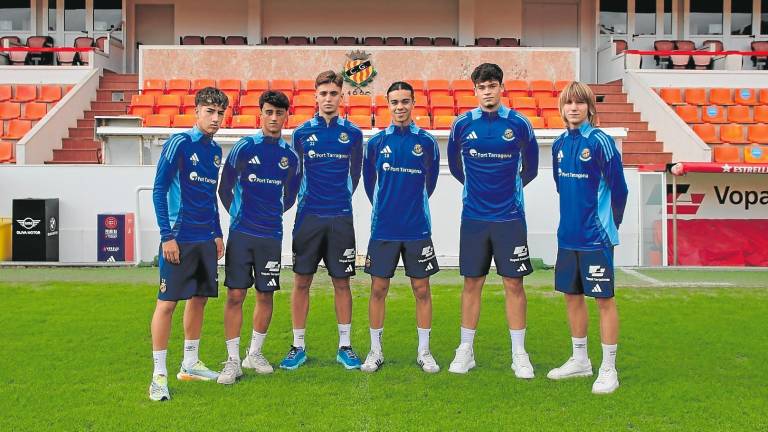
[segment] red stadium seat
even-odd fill
[[[10,100],[13,102],[29,102],[33,101],[37,99],[37,85],[15,85],[15,96]]]
[[[41,85],[40,90],[40,95],[37,100],[39,102],[44,102],[49,103],[58,102],[62,97],[62,89],[60,85]]]
[[[168,81],[167,90],[168,94],[175,95],[182,97],[190,93],[191,84],[188,79],[172,79]]]
[[[348,115],[348,120],[357,126],[362,129],[371,129],[372,125],[371,116],[369,115]]]
[[[28,102],[22,106],[22,114],[20,118],[24,120],[32,120],[34,121],[42,119],[47,113],[47,103]]]
[[[142,90],[142,94],[147,95],[153,95],[157,96],[163,94],[165,90],[165,81],[161,79],[146,79],[143,86]]]
[[[144,117],[144,127],[162,127],[167,128],[171,127],[171,116],[164,114],[154,114]]]
[[[737,163],[741,162],[740,156],[739,147],[725,144],[726,145],[718,145],[713,147],[713,158],[714,162],[723,163]]]
[[[0,120],[7,120],[16,119],[20,117],[21,111],[19,103],[11,102],[0,102]]]
[[[0,138],[16,140],[23,138],[25,134],[30,131],[33,123],[29,120],[13,119],[15,120],[10,120],[7,124],[5,133]]]

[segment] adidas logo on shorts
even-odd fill
[[[354,269],[352,265],[350,263],[350,266],[349,264],[345,270],[345,272],[350,273],[354,271]]]
[[[430,263],[426,266],[425,271],[429,271],[434,269],[434,268],[432,264],[433,263]]]
[[[602,290],[599,285],[600,284],[596,284],[591,291],[591,292],[596,293],[601,293],[602,291]]]
[[[527,265],[526,267],[525,263],[522,263],[517,269],[518,272],[523,272],[528,270]]]
[[[277,282],[276,281],[273,277],[272,280],[271,278],[267,284],[267,286],[271,287],[275,287],[277,286]]]

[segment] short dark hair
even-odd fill
[[[288,97],[282,92],[269,90],[262,93],[259,99],[259,107],[263,109],[264,104],[268,103],[273,106],[287,110],[289,109],[290,103]]]
[[[406,90],[410,92],[413,99],[414,97],[414,91],[413,87],[409,83],[402,81],[396,81],[390,85],[386,92],[387,98],[388,98],[389,93],[399,90]]]
[[[195,96],[195,106],[219,106],[226,110],[229,105],[229,100],[225,93],[214,87],[205,87],[197,92]]]
[[[315,88],[317,88],[321,85],[326,84],[334,84],[339,87],[343,87],[343,76],[337,72],[330,70],[326,70],[328,71],[321,72],[317,77],[315,81]]]
[[[487,81],[498,81],[500,84],[503,83],[503,72],[501,68],[496,64],[488,63],[483,63],[475,68],[471,75],[471,79],[475,85]]]

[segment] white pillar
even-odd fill
[[[457,40],[458,46],[469,46],[474,45],[475,39],[475,11],[476,7],[475,0],[459,0],[458,15],[458,36]]]

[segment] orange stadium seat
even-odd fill
[[[768,105],[759,105],[754,107],[754,121],[758,123],[768,123]]]
[[[716,130],[714,125],[707,123],[702,124],[695,124],[692,126],[693,130],[705,143],[712,144],[717,144],[721,143],[721,142],[716,133]]]
[[[709,94],[709,103],[715,105],[733,105],[734,103],[732,92],[730,88],[711,88]]]
[[[13,143],[5,141],[0,141],[0,162],[10,162],[13,158],[13,147],[14,147]]]
[[[241,91],[241,81],[238,79],[220,79],[218,82],[218,88],[223,91],[234,91],[238,93]]]
[[[357,126],[362,129],[371,129],[372,125],[371,116],[369,115],[348,115],[348,120]]]
[[[144,127],[162,127],[166,128],[171,127],[171,117],[166,114],[152,114],[144,117]]]
[[[512,98],[512,108],[519,111],[519,109],[526,108],[531,108],[535,110],[537,106],[536,101],[533,97],[522,97],[518,96]]]
[[[695,105],[680,105],[675,107],[675,111],[682,120],[687,123],[691,124],[698,123],[702,123],[699,114],[699,107]]]
[[[287,123],[284,128],[290,129],[294,129],[296,128],[311,118],[310,116],[298,115],[290,115],[288,119]]]
[[[734,102],[739,105],[748,105],[746,106],[758,105],[758,101],[757,94],[754,89],[748,88],[741,88],[739,89],[734,89]]]
[[[723,142],[735,144],[743,144],[748,143],[744,136],[744,129],[742,125],[731,123],[728,124],[724,124],[720,126],[720,138]]]
[[[269,89],[269,84],[268,80],[258,79],[254,79],[246,81],[245,93],[248,94],[257,93],[255,94],[260,94]]]
[[[557,97],[547,96],[537,98],[537,104],[541,117],[546,118],[552,116],[559,116],[559,100]]]
[[[0,85],[0,102],[5,102],[10,100],[12,96],[12,86],[10,85]]]
[[[7,124],[5,133],[0,137],[6,139],[11,139],[15,140],[23,138],[26,133],[30,130],[32,126],[32,122],[29,120],[13,119],[15,120],[10,120]]]
[[[309,95],[297,95],[294,99],[292,106],[294,115],[310,116],[310,117],[314,115],[316,111],[316,107],[315,98]]]
[[[554,82],[554,90],[556,94],[559,94],[565,87],[571,83],[571,81],[569,80],[559,80]]]
[[[421,94],[425,96],[427,96],[427,92],[423,80],[411,79],[405,79],[404,81],[410,84],[413,88],[416,95]]]
[[[442,79],[431,79],[427,81],[427,85],[428,93],[430,100],[435,96],[450,96],[450,86],[448,80]]]
[[[510,107],[510,99],[507,97],[501,97],[500,101],[501,105],[503,105],[507,107]]]
[[[457,102],[460,97],[465,96],[474,96],[474,83],[470,80],[454,80],[451,85],[454,97]]]
[[[190,81],[187,79],[170,79],[167,84],[167,93],[171,95],[177,95],[181,97],[189,94],[191,85]]]
[[[440,130],[447,130],[451,129],[453,123],[456,117],[454,116],[444,116],[434,116],[433,129]]]
[[[182,114],[178,115],[174,115],[172,125],[175,128],[190,128],[194,126],[196,122],[196,117],[192,114]]]
[[[20,104],[13,102],[0,102],[0,120],[7,120],[16,119],[20,117]]]
[[[744,148],[744,161],[748,163],[761,163],[763,164],[768,163],[768,146],[752,145]]]
[[[546,80],[532,80],[530,86],[531,96],[535,98],[537,95],[552,96],[554,93],[554,86],[552,81]]]
[[[253,93],[249,93],[242,96],[240,102],[239,114],[243,115],[260,115],[259,100],[260,94]]]
[[[431,112],[432,116],[453,116],[455,113],[454,100],[452,96],[446,95],[432,95],[430,99],[431,99]]]
[[[527,118],[530,122],[532,127],[537,129],[540,128],[545,128],[546,123],[545,122],[544,118],[540,117],[535,116]]]
[[[293,93],[294,89],[294,83],[292,80],[284,79],[273,79],[270,85],[270,89],[276,91],[281,91],[287,94],[288,92]]]
[[[741,162],[740,156],[739,147],[725,144],[727,145],[718,145],[713,147],[713,158],[714,162],[723,163],[737,163]]]
[[[296,95],[298,96],[305,95],[315,97],[315,80],[296,80]]]
[[[258,127],[258,117],[254,115],[236,115],[232,117],[231,128],[248,128],[253,129]]]
[[[429,107],[427,104],[427,97],[422,95],[421,96],[417,94],[415,98],[414,107],[411,115],[415,117],[419,116],[423,117],[424,116],[429,116]]]
[[[565,123],[562,118],[558,115],[559,116],[552,116],[546,117],[546,119],[547,127],[553,129],[563,129],[566,127]]]
[[[759,98],[759,103],[764,105],[768,105],[768,88],[762,88],[758,90]]]
[[[350,116],[355,115],[369,116],[372,114],[371,101],[371,97],[366,95],[351,95],[348,99],[348,113]]]
[[[34,121],[42,119],[46,115],[47,111],[47,103],[28,102],[22,106],[22,114],[20,118],[26,120],[34,120]]]
[[[155,95],[155,96],[163,94],[165,89],[165,81],[161,79],[146,79],[143,86],[142,90],[142,94],[147,95]]]
[[[461,96],[456,99],[456,105],[457,113],[460,114],[471,110],[478,107],[478,99],[474,96]]]
[[[380,114],[379,114],[375,116],[375,122],[374,126],[381,129],[385,128],[389,126],[391,122],[391,114],[388,112]]]
[[[14,102],[28,102],[33,101],[37,99],[37,85],[15,85],[15,94],[11,101]]]
[[[659,91],[659,96],[669,105],[681,105],[685,104],[682,97],[682,92],[680,88],[661,88]]]
[[[154,95],[139,94],[141,95],[133,95],[131,99],[131,105],[130,103],[128,114],[135,115],[143,117],[154,113],[155,99]]]
[[[195,95],[191,94],[186,95],[182,96],[182,114],[195,114]]]
[[[521,80],[506,80],[504,83],[505,91],[504,95],[509,98],[518,97],[525,97],[529,96],[529,85],[527,81]]]
[[[384,95],[376,95],[374,99],[375,103],[375,115],[378,116],[386,114],[389,114],[389,110],[387,97]]]
[[[764,124],[757,124],[753,125],[748,125],[748,141],[752,143],[759,144],[768,144],[768,125]]]
[[[221,127],[226,128],[230,127],[232,119],[234,115],[234,108],[230,106],[225,110],[223,122],[222,121]]]
[[[750,108],[749,106],[734,105],[727,108],[727,117],[729,122],[736,123],[754,123]]]
[[[223,93],[227,96],[228,100],[228,107],[232,107],[233,108],[238,106],[240,97],[240,92],[238,91],[233,91],[229,90],[231,91],[223,91]]]
[[[714,105],[709,105],[711,106],[702,107],[702,121],[706,123],[727,123],[725,115],[725,111],[722,106]]]
[[[195,93],[200,90],[207,87],[216,87],[216,83],[215,80],[206,78],[202,78],[200,79],[195,79],[192,83],[192,92]]]
[[[174,94],[160,95],[157,100],[157,114],[163,114],[169,116],[169,125],[170,123],[170,118],[180,113],[182,103],[181,96]]]
[[[702,88],[686,88],[685,91],[685,103],[693,105],[706,105],[707,103],[706,91]]]
[[[431,127],[431,121],[430,117],[425,115],[426,116],[417,116],[413,117],[413,120],[416,125],[420,128],[425,129],[430,129]]]
[[[44,102],[49,103],[58,102],[62,97],[62,89],[60,85],[41,85],[40,90],[40,95],[37,100],[39,102]]]

